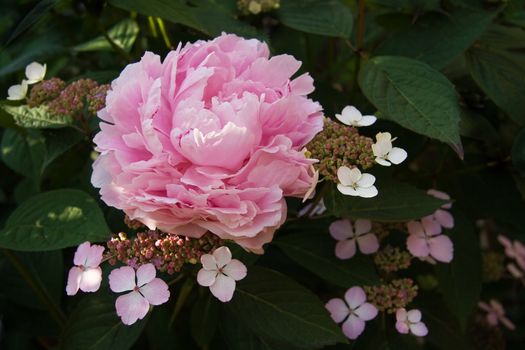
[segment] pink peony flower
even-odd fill
[[[223,302],[227,302],[232,299],[236,285],[236,281],[241,280],[246,277],[247,271],[246,266],[240,261],[236,259],[232,259],[232,254],[228,247],[224,246],[216,249],[212,254],[206,254],[201,256],[201,261],[203,268],[198,272],[197,279],[198,283],[202,286],[209,287],[212,294]]]
[[[377,238],[374,234],[370,232],[372,228],[371,220],[359,219],[354,222],[355,230],[350,221],[351,220],[345,219],[334,221],[329,227],[329,231],[332,237],[338,241],[335,250],[335,255],[340,259],[349,259],[355,255],[356,251],[356,243],[363,254],[371,254],[376,252],[379,248],[379,243]]]
[[[128,291],[131,292],[118,297],[115,304],[117,313],[121,318],[123,323],[127,325],[131,325],[140,319],[143,319],[149,311],[150,305],[160,305],[168,301],[170,294],[167,284],[162,280],[156,277],[156,271],[153,264],[149,263],[141,266],[136,270],[129,266],[125,266],[114,270],[110,273],[109,278],[110,289],[116,293]]]
[[[254,39],[248,40],[232,35],[224,34],[212,41],[199,41],[170,52],[162,63],[159,56],[147,52],[139,62],[127,66],[108,91],[105,108],[99,112],[101,130],[94,139],[100,154],[93,167],[92,183],[99,188],[103,202],[122,210],[132,219],[141,221],[150,228],[199,238],[208,230],[224,239],[231,239],[247,249],[261,254],[263,244],[271,241],[275,231],[285,220],[286,211],[285,196],[303,197],[314,181],[313,159],[308,159],[301,150],[323,127],[322,106],[306,97],[314,90],[312,79],[307,73],[290,80],[302,64],[287,54],[270,58],[267,45]]]
[[[411,333],[416,336],[420,337],[424,337],[428,334],[428,330],[425,324],[421,320],[421,312],[417,309],[407,311],[406,309],[402,308],[396,311],[396,328],[399,333],[406,334]]]
[[[454,227],[454,219],[451,213],[444,209],[451,209],[453,203],[449,202],[441,206],[441,209],[436,210],[434,214],[431,215],[442,227],[450,229]],[[427,194],[439,199],[446,200],[451,200],[450,196],[446,193],[433,189],[428,189]]]
[[[355,339],[364,331],[365,325],[365,321],[368,321],[376,317],[378,312],[377,308],[373,305],[366,302],[366,295],[364,291],[361,287],[352,287],[345,292],[344,300],[338,298],[330,299],[326,305],[326,308],[330,313],[333,320],[337,323],[343,322],[342,327],[343,333],[350,339]]]
[[[494,299],[491,299],[489,304],[481,301],[478,303],[478,307],[482,310],[487,312],[486,318],[488,323],[493,326],[497,326],[500,323],[510,330],[514,330],[516,328],[514,324],[505,316],[505,311],[501,303]]]
[[[413,256],[422,258],[431,257],[438,261],[447,263],[453,260],[453,244],[449,237],[441,234],[441,226],[434,220],[430,217],[426,217],[419,221],[411,221],[407,223],[407,226],[409,234],[407,241],[407,248]]]
[[[79,289],[85,292],[94,292],[99,289],[102,279],[102,271],[99,266],[103,257],[104,247],[99,245],[91,245],[90,242],[85,242],[78,246],[74,256],[74,262],[75,266],[70,269],[67,282],[66,291],[67,295],[75,295]]]

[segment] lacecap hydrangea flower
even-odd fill
[[[256,39],[248,40],[232,35],[224,34],[215,39],[188,44],[170,52],[164,60],[148,51],[138,63],[130,64],[112,84],[107,94],[105,107],[97,114],[103,121],[94,140],[100,155],[94,164],[92,183],[99,188],[104,202],[125,212],[131,219],[140,221],[150,228],[197,238],[209,230],[223,239],[229,239],[254,252],[262,253],[263,244],[271,241],[275,231],[286,219],[286,196],[302,198],[311,187],[315,174],[312,166],[317,160],[307,158],[302,149],[323,127],[322,106],[307,97],[314,89],[312,78],[307,74],[291,79],[302,64],[290,55],[270,56],[268,46]]]

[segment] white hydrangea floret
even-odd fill
[[[397,147],[393,147],[392,143],[396,138],[392,139],[391,134],[387,132],[381,132],[376,134],[376,143],[372,144],[373,153],[375,157],[375,161],[379,164],[385,166],[389,166],[392,164],[399,164],[404,161],[407,157],[407,152],[403,149]]]
[[[343,195],[356,196],[367,198],[375,197],[378,193],[378,189],[374,186],[375,178],[373,175],[367,173],[363,173],[357,168],[351,169],[345,166],[343,166],[338,169],[337,174],[339,182],[337,186],[338,189]]]
[[[27,84],[34,84],[39,82],[43,80],[45,76],[47,67],[46,68],[46,64],[41,64],[37,62],[33,62],[26,66],[25,73],[27,80]]]
[[[24,99],[26,97],[28,90],[28,86],[27,81],[23,80],[21,84],[13,85],[12,86],[8,88],[8,95],[7,99],[9,100],[16,101]]]
[[[336,114],[336,118],[341,122],[346,125],[350,125],[356,127],[360,127],[369,126],[375,123],[377,119],[374,115],[365,115],[363,116],[359,110],[353,106],[347,106],[343,109],[341,114]]]

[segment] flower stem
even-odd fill
[[[22,277],[38,298],[42,305],[46,306],[49,311],[51,316],[57,323],[62,329],[65,326],[67,317],[65,315],[59,307],[54,301],[48,293],[32,275],[26,268],[23,263],[19,260],[17,256],[10,251],[6,249],[1,249],[2,252]]]

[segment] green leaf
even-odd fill
[[[39,131],[35,129],[21,130],[8,129],[4,133],[0,147],[2,159],[9,167],[18,173],[34,180],[38,182],[44,171],[53,161],[76,144],[82,140],[83,135],[72,129],[52,129]]]
[[[524,126],[525,122],[525,68],[515,62],[506,56],[503,52],[495,50],[472,49],[467,52],[466,58],[469,70],[472,77],[483,91],[490,97],[492,101],[518,123]]]
[[[409,57],[422,61],[437,69],[441,69],[471,46],[484,32],[494,17],[496,13],[492,12],[479,12],[468,9],[455,12],[449,15],[433,13],[417,20],[411,27],[395,34],[384,42],[377,50],[376,55],[397,55]]]
[[[62,189],[39,194],[22,203],[9,217],[4,228],[0,233],[0,247],[21,251],[43,251],[54,250],[77,245],[85,241],[98,241],[107,239],[110,231],[106,224],[102,212],[94,200],[83,191],[68,189]]]
[[[454,246],[454,257],[451,263],[435,265],[440,289],[449,308],[457,317],[464,330],[473,310],[477,304],[480,295],[482,282],[482,259],[479,244],[479,240],[474,232],[474,230],[467,219],[460,215],[454,215],[455,219],[455,227],[451,230],[449,235],[453,242]]]
[[[190,320],[191,333],[195,341],[201,348],[205,348],[210,344],[214,337],[218,326],[219,316],[219,304],[215,298],[210,293],[206,293],[203,297],[199,298],[192,308]]]
[[[61,251],[53,251],[49,252],[12,252],[40,287],[47,292],[47,293],[58,306],[64,289],[63,278],[63,260]],[[0,273],[3,283],[0,284],[0,295],[4,295],[11,301],[19,305],[38,309],[45,310],[46,306],[42,304],[27,283],[13,266],[9,260],[0,253]]]
[[[285,276],[274,271],[258,267],[251,267],[247,277],[238,283],[232,301],[224,305],[226,309],[233,314],[254,333],[259,336],[277,341],[285,342],[297,347],[312,349],[339,342],[347,342],[340,329],[331,319],[322,302],[312,292]]]
[[[461,154],[461,144],[459,132],[460,109],[457,94],[453,85],[446,77],[423,62],[403,57],[381,56],[372,59],[364,66],[359,75],[359,83],[365,95],[381,113],[383,117],[394,121],[408,129],[421,134],[450,144],[457,152]]]
[[[407,184],[395,182],[391,180],[380,179],[377,185],[379,192],[378,196],[371,198],[362,198],[347,196],[340,193],[335,186],[331,187],[327,195],[324,199],[326,206],[330,213],[336,216],[356,219],[360,218],[365,219],[369,219],[380,222],[402,222],[420,218],[431,214],[446,202],[428,195],[423,191],[413,187]]]
[[[525,129],[522,129],[514,139],[511,154],[511,158],[514,165],[522,175],[525,175]]]
[[[358,255],[349,260],[341,260],[335,257],[335,241],[327,233],[321,232],[311,233],[300,233],[281,236],[272,242],[283,250],[285,254],[295,262],[315,274],[333,284],[345,288],[356,285],[374,285],[379,283],[379,279],[375,271],[372,261],[369,257]]]
[[[47,106],[44,105],[32,108],[27,105],[13,106],[5,105],[1,107],[8,113],[12,115],[16,124],[26,128],[60,128],[73,124],[73,118],[70,116],[56,115],[49,113]]]
[[[146,323],[146,320],[141,320],[130,326],[123,325],[115,311],[115,295],[105,295],[100,293],[96,295],[91,295],[87,298],[83,299],[72,313],[62,333],[60,347],[61,350],[126,350],[131,348],[131,347],[139,337]]]
[[[344,5],[338,0],[288,0],[282,2],[278,13],[283,24],[291,28],[308,33],[345,38],[349,38],[352,31],[353,21],[353,17],[349,8]]]
[[[136,39],[139,32],[139,27],[136,21],[129,19],[124,19],[115,25],[107,31],[107,37],[103,35],[97,37],[82,44],[77,45],[72,49],[77,52],[90,51],[110,51],[115,50],[107,38],[108,36],[113,43],[126,52],[130,51]]]
[[[231,12],[219,3],[211,0],[194,0],[191,5],[183,0],[110,0],[109,3],[114,6],[130,11],[135,11],[142,14],[162,18],[172,22],[181,24],[197,30],[211,36],[215,36],[219,35],[223,32],[234,33],[247,36],[255,36],[257,33],[255,28],[243,22],[237,20]]]

